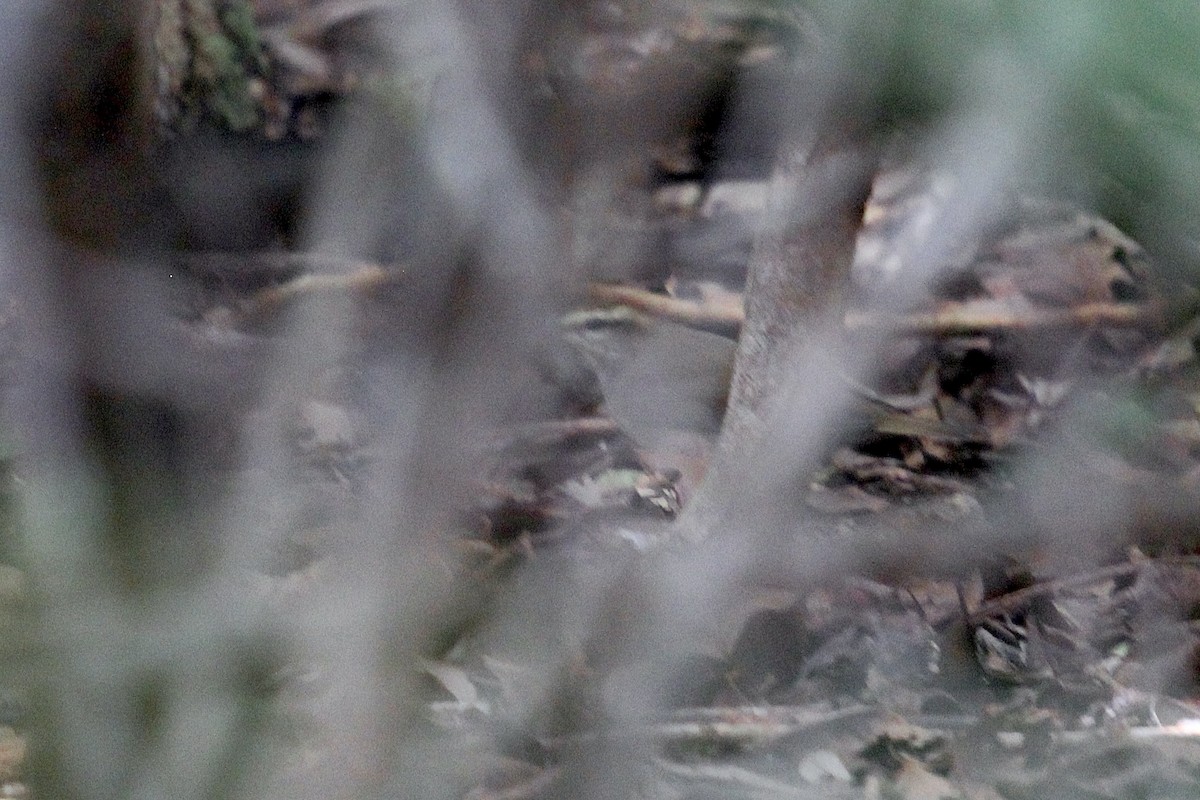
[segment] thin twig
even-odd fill
[[[489,450],[500,451],[517,445],[536,446],[550,446],[580,438],[614,436],[620,433],[621,429],[617,423],[608,417],[592,416],[570,419],[544,421],[502,428],[493,435],[489,444]]]
[[[614,738],[643,737],[671,741],[729,742],[744,745],[765,744],[796,733],[833,723],[850,721],[876,713],[872,707],[858,705],[832,710],[800,706],[765,706],[684,709],[674,712],[667,719],[626,726],[617,729],[593,731],[539,740],[549,749]]]
[[[1090,303],[1062,309],[1031,308],[1027,309],[1011,309],[991,300],[946,304],[934,312],[900,315],[863,311],[847,311],[844,320],[845,327],[851,332],[870,331],[886,331],[903,334],[948,336],[1003,331],[1037,331],[1068,328],[1089,328],[1093,326],[1163,328],[1172,316],[1162,303],[1136,304]]]
[[[615,284],[592,284],[589,288],[589,297],[596,303],[623,305],[659,318],[677,322],[693,327],[728,335],[737,334],[746,316],[741,308],[716,307],[693,302],[631,286]]]
[[[305,274],[281,284],[264,288],[256,293],[238,309],[244,318],[253,318],[269,313],[285,303],[303,297],[328,293],[345,293],[350,294],[375,290],[390,284],[396,280],[395,274],[377,265],[358,266],[354,271],[344,274]]]
[[[1170,725],[1133,727],[1121,730],[1116,734],[1138,741],[1143,741],[1180,738],[1200,740],[1200,718],[1189,718]],[[1051,734],[1053,742],[1071,745],[1094,745],[1099,742],[1111,740],[1114,734],[1111,728],[1099,728],[1095,730],[1067,731],[1058,731]]]
[[[1164,329],[1171,321],[1185,317],[1197,310],[1192,300],[1177,308],[1161,303],[1124,304],[1120,303],[1090,303],[1062,309],[1035,308],[1015,309],[994,301],[978,300],[943,304],[937,311],[906,314],[892,314],[860,310],[848,310],[844,317],[845,328],[851,332],[890,332],[900,334],[945,336],[1007,331],[1039,331],[1068,328],[1121,327]],[[631,286],[612,284],[594,284],[589,287],[589,295],[593,302],[624,305],[653,316],[729,335],[737,334],[746,316],[741,308],[708,306]]]
[[[369,265],[358,259],[351,259],[326,253],[302,251],[260,251],[249,253],[241,253],[222,251],[199,251],[176,254],[172,258],[172,263],[187,272],[199,275],[210,275],[229,280],[244,279],[248,277],[272,277],[287,278],[308,273],[348,274]]]
[[[967,616],[968,623],[973,626],[980,624],[986,619],[1013,612],[1025,607],[1034,599],[1043,595],[1070,588],[1088,585],[1099,581],[1132,575],[1150,566],[1200,568],[1200,556],[1171,556],[1112,565],[1067,577],[1041,582],[1023,589],[1017,590],[983,603]]]

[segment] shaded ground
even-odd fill
[[[1078,208],[1016,194],[989,230],[943,254],[941,281],[915,290],[897,282],[956,195],[949,179],[898,159],[879,177],[858,244],[856,299],[846,333],[888,331],[874,382],[852,386],[855,402],[820,466],[796,480],[771,531],[725,531],[700,543],[689,538],[686,514],[716,447],[748,264],[767,200],[770,163],[751,145],[723,162],[711,156],[713,130],[699,124],[670,141],[640,141],[594,157],[598,172],[632,175],[571,196],[554,210],[587,274],[625,279],[593,287],[589,306],[544,320],[550,332],[519,375],[530,401],[471,450],[469,507],[450,509],[406,551],[371,537],[381,515],[410,535],[397,494],[393,392],[405,387],[390,347],[425,332],[403,317],[419,277],[388,262],[281,252],[186,253],[170,258],[166,290],[123,294],[100,280],[80,293],[101,308],[118,296],[167,354],[148,374],[185,355],[172,392],[200,395],[190,458],[197,493],[227,486],[236,595],[301,642],[270,669],[271,745],[281,744],[284,766],[268,780],[271,793],[345,795],[380,772],[399,771],[405,792],[475,797],[1195,797],[1200,781],[1196,720],[1198,570],[1194,540],[1198,445],[1194,324],[1183,319],[1192,291],[1164,279],[1135,241]],[[706,27],[690,17],[640,28],[599,22],[573,46],[598,59],[574,90],[620,92],[623,69],[710,70],[712,53],[737,43],[744,60],[723,66],[750,80],[787,58],[772,16],[746,35],[730,20]],[[383,690],[391,703],[417,708],[398,756],[364,685],[375,681],[356,628],[411,631],[388,616],[419,618],[420,641],[396,644],[399,678]],[[265,406],[237,378],[287,370],[289,353],[332,330],[341,342]],[[0,777],[20,776],[23,744],[0,735]],[[1,585],[19,611],[27,601],[18,573]],[[5,322],[22,329],[23,298],[15,297]],[[549,79],[534,51],[528,80]],[[301,118],[301,104],[274,120],[285,127]],[[24,725],[20,698],[3,724]]]

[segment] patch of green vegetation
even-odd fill
[[[249,79],[237,58],[238,53],[230,40],[219,34],[204,36],[196,45],[196,78],[206,106],[220,123],[238,132],[251,128],[258,121],[258,108],[249,91]]]
[[[187,23],[193,44],[192,89],[196,96],[193,100],[202,105],[216,123],[233,131],[246,131],[255,126],[260,118],[260,104],[251,92],[251,78],[266,72],[265,54],[253,22],[252,12],[245,0],[233,0],[221,4],[215,17],[197,10],[189,16]]]
[[[977,139],[976,162],[1004,146],[1014,178],[1054,195],[1069,194],[1141,242],[1167,267],[1185,266],[1200,274],[1200,259],[1191,243],[1200,237],[1200,196],[1193,177],[1200,168],[1200,63],[1194,48],[1200,34],[1200,8],[1194,4],[1117,1],[1100,4],[1066,0],[1051,3],[1011,0],[962,3],[951,0],[796,0],[812,13],[838,68],[827,91],[884,127],[961,123],[960,133]]]
[[[260,73],[266,73],[268,66],[263,45],[253,18],[253,12],[246,0],[238,0],[238,2],[227,3],[220,12],[220,20],[228,39],[243,57],[250,60],[253,67]]]
[[[159,84],[158,111],[161,122],[170,128],[188,128],[203,120],[229,130],[241,132],[254,128],[262,118],[261,104],[252,88],[254,79],[267,76],[269,64],[248,0],[165,0],[157,5],[154,39]]]

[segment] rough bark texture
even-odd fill
[[[876,165],[869,145],[859,135],[818,142],[808,154],[789,153],[782,159],[776,181],[775,227],[760,241],[746,294],[747,317],[739,348],[731,390],[730,419],[723,444],[730,448],[749,434],[761,434],[769,409],[765,404],[788,375],[788,359],[826,325],[839,324],[849,284],[856,237]]]
[[[787,492],[831,430],[835,429],[841,377],[855,371],[838,340],[857,234],[875,170],[877,150],[868,133],[839,119],[808,140],[798,136],[784,147],[776,166],[770,220],[757,245],[746,293],[746,319],[735,364],[729,405],[715,463],[686,523],[701,536],[729,523],[731,509],[793,507],[778,492]]]

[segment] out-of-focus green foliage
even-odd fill
[[[977,132],[979,157],[986,158],[996,139],[1022,142],[1021,179],[1079,197],[1156,252],[1167,267],[1185,268],[1193,277],[1200,268],[1193,244],[1200,236],[1200,5],[1186,2],[1036,0],[813,0],[807,2],[835,55],[836,79],[831,95],[886,125],[917,123],[934,126],[975,114],[990,120],[995,130]]]

